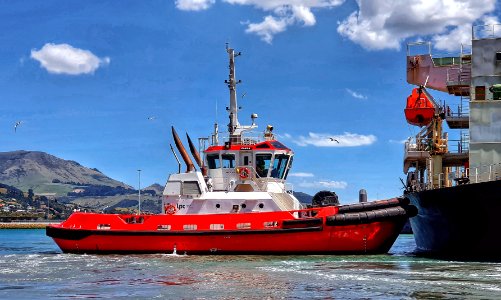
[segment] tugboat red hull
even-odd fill
[[[76,213],[62,224],[47,226],[47,235],[53,238],[63,252],[72,253],[171,253],[175,250],[180,254],[285,254],[386,253],[397,238],[408,217],[415,214],[415,208],[411,206],[386,207],[368,211],[339,213],[337,206],[318,208],[314,217],[295,218],[292,212],[273,212],[217,215],[117,215],[108,214]],[[295,212],[303,213],[308,211]]]

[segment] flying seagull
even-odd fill
[[[152,116],[148,117],[148,120],[154,120],[157,118],[155,116]]]
[[[330,138],[329,137],[330,141],[334,141],[338,143],[340,142],[336,139],[331,137]]]
[[[14,129],[16,133],[17,131],[17,127],[21,125],[22,123],[22,121],[17,121],[15,124]]]

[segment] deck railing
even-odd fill
[[[287,183],[284,179],[280,179],[272,177],[261,177],[257,171],[254,167],[245,165],[246,166],[238,166],[234,169],[239,169],[239,173],[244,168],[249,170],[248,179],[252,181],[258,189],[258,190],[263,192],[267,192],[267,187],[270,182],[274,182],[283,184],[282,192],[284,193],[293,194],[294,189],[292,183]],[[226,190],[231,190],[233,187],[229,180]]]
[[[490,181],[501,180],[501,163],[493,164],[470,168],[456,168],[456,170],[449,173],[440,173],[437,175],[438,179],[438,186],[433,187],[428,184],[428,188],[439,188],[462,184],[473,183],[489,182]],[[450,182],[450,184],[446,184],[446,182]],[[451,184],[454,182],[456,184]]]
[[[501,24],[491,24],[487,25],[477,25],[472,27],[472,39],[480,39],[497,38],[501,37]]]
[[[447,78],[446,80],[448,85],[467,85],[469,86],[471,82],[471,67],[469,66],[466,66],[462,67],[452,67],[448,69],[447,70]]]
[[[471,168],[467,171],[469,171],[469,177],[471,182],[474,183],[485,182],[489,181],[500,180],[501,178],[501,163],[498,163],[494,164],[482,166]]]

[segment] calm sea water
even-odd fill
[[[412,235],[401,235],[387,255],[353,256],[186,256],[164,254],[148,255],[84,255],[62,254],[52,240],[45,236],[44,230],[0,230],[0,299],[130,298],[141,299],[340,299],[501,299],[501,263],[447,261],[422,258],[414,255],[415,245]]]

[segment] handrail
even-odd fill
[[[248,179],[252,181],[258,187],[260,191],[265,192],[267,191],[266,187],[269,182],[275,182],[284,183],[283,193],[284,191],[284,193],[288,192],[287,185],[291,186],[290,190],[292,194],[293,189],[291,184],[286,183],[284,179],[282,179],[271,177],[261,177],[253,166],[244,165],[242,166],[236,166],[235,169],[240,169],[245,168],[249,170],[250,172]]]
[[[421,46],[426,45],[428,48],[428,52],[426,53],[417,54],[413,54],[412,56],[419,55],[424,55],[426,54],[431,55],[431,42],[413,42],[407,44],[407,56],[411,56],[410,51],[410,49],[416,46]]]
[[[460,173],[457,168],[455,172],[434,174],[438,177],[438,188],[446,187],[451,185],[444,185],[445,180],[444,179],[451,174],[455,174],[455,179],[461,178],[469,180],[469,183],[475,183],[488,182],[492,181],[501,180],[501,163],[497,163],[495,164],[485,165],[477,167],[471,168],[465,168],[462,174],[458,174]],[[436,188],[429,184],[430,189]],[[457,184],[463,184],[467,182],[462,182]],[[481,170],[485,168],[485,171]]]
[[[433,151],[431,150],[442,152],[446,150],[447,148],[446,139],[441,138],[440,140],[439,138],[437,143],[435,143],[433,138],[418,138],[420,139],[412,138],[414,139],[407,140],[404,144],[404,148],[405,152],[414,151]]]
[[[438,62],[438,65],[456,65],[471,64],[467,62],[463,62],[463,58],[470,56],[472,52],[472,45],[468,44],[461,44],[460,52],[448,52],[432,53],[432,43],[429,41],[422,41],[420,42],[413,42],[407,43],[407,56],[417,56],[428,55],[432,56],[433,60]],[[411,49],[415,49],[417,48],[421,48],[421,51],[414,51],[417,53],[411,53]]]
[[[469,86],[471,79],[471,67],[451,67],[447,69],[447,80],[446,78],[447,83],[467,83]]]
[[[480,39],[493,38],[497,38],[501,37],[501,24],[488,24],[484,25],[478,25],[472,26],[472,38],[473,40]]]
[[[259,189],[261,192],[266,191],[264,188],[264,186],[260,184],[260,182],[255,179],[261,179],[261,178],[254,167],[252,166],[244,165],[246,166],[236,166],[236,170],[247,168],[250,172],[250,174],[248,174],[248,179],[252,181]]]

